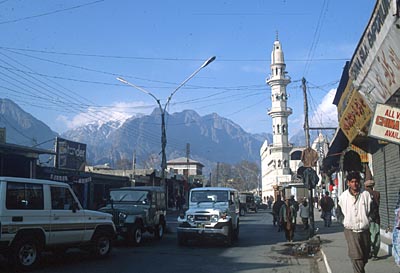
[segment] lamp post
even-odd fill
[[[167,143],[165,123],[165,115],[166,109],[170,102],[173,95],[184,85],[191,79],[201,70],[215,60],[217,58],[214,56],[208,59],[196,70],[177,87],[175,89],[168,97],[166,102],[163,107],[160,101],[155,95],[139,86],[135,85],[120,77],[117,77],[117,80],[151,96],[157,103],[161,113],[161,145],[162,151],[161,172],[161,179],[162,185],[166,187],[165,179],[166,161],[166,143]]]

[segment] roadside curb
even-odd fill
[[[320,250],[323,257],[324,262],[327,272],[328,273],[332,273],[332,271],[330,267],[325,253],[322,248]]]

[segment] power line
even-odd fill
[[[100,2],[106,1],[104,0],[98,0],[96,1],[95,1],[79,5],[68,8],[61,9],[44,13],[36,15],[24,17],[16,19],[6,21],[2,21],[1,20],[0,25],[5,24],[14,23],[26,20],[37,18],[63,12],[84,7],[85,6],[96,4]],[[4,0],[3,3],[5,2]]]
[[[68,52],[64,52],[50,51],[30,49],[17,48],[13,47],[0,46],[0,49],[8,50],[13,51],[30,52],[46,54],[71,56],[88,57],[102,58],[121,59],[147,60],[150,61],[183,61],[196,62],[201,61],[204,59],[190,58],[166,57],[154,57],[132,56],[113,55],[99,54],[80,53]],[[305,59],[285,59],[286,62],[299,62],[322,61],[345,61],[351,59],[351,57],[345,58],[323,58],[311,59],[308,57]],[[264,58],[256,59],[229,59],[219,58],[217,62],[269,62],[270,60]]]

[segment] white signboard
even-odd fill
[[[400,108],[397,108],[382,104],[377,104],[376,107],[373,118],[370,125],[369,136],[400,144]]]
[[[371,107],[377,103],[385,103],[400,87],[400,37],[398,27],[398,21],[397,17],[392,15],[396,12],[390,8],[392,1],[388,0],[379,0],[371,20],[352,59],[349,72],[350,76],[354,80],[353,84],[365,97]]]

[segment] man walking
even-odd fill
[[[330,227],[331,223],[332,215],[332,210],[334,207],[334,203],[333,199],[329,196],[329,191],[327,191],[326,190],[325,195],[320,201],[320,205],[322,212],[322,218],[324,219],[324,223],[325,227]]]
[[[282,226],[285,232],[285,237],[288,243],[293,241],[295,225],[296,224],[295,220],[297,216],[295,208],[290,204],[290,199],[286,197],[284,205],[281,207],[279,215],[280,223],[282,223]]]
[[[339,198],[339,208],[344,217],[343,221],[344,229],[344,233],[348,246],[348,255],[351,260],[354,272],[357,273],[365,273],[365,266],[368,261],[370,250],[370,243],[369,220],[368,218],[370,211],[372,200],[371,195],[366,191],[361,190],[360,183],[360,174],[357,172],[350,172],[347,176],[347,181],[348,189],[341,194]]]
[[[379,192],[374,190],[375,181],[371,180],[367,180],[364,184],[365,186],[365,190],[369,192],[370,193],[373,200],[370,213],[369,215],[370,223],[369,229],[371,237],[371,250],[370,255],[369,257],[374,259],[375,260],[377,259],[377,255],[379,251],[380,247],[380,219],[379,210],[380,198],[380,194]]]
[[[278,227],[278,231],[279,233],[282,229],[281,222],[280,224],[279,217],[279,213],[281,208],[284,204],[284,200],[283,202],[280,195],[278,195],[277,198],[272,207],[273,217],[273,223],[274,227],[277,223]]]

